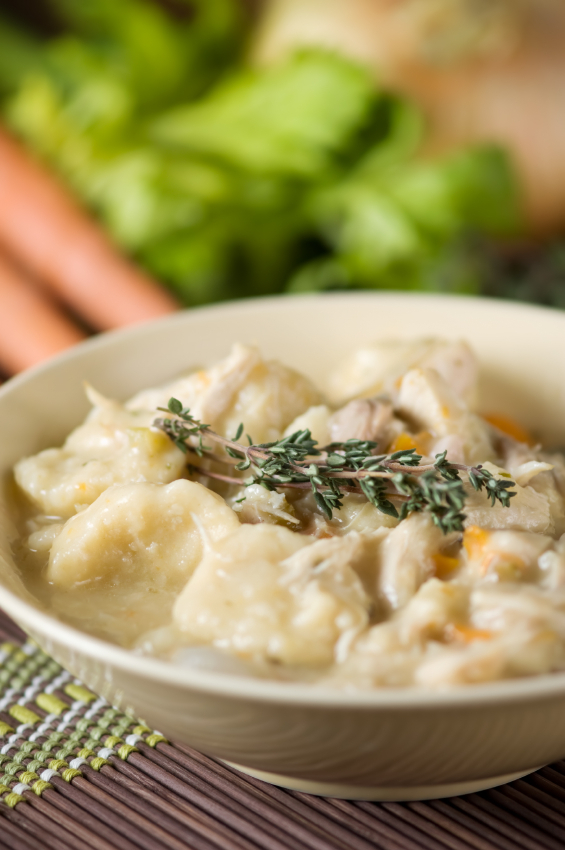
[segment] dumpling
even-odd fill
[[[87,393],[94,406],[84,423],[70,434],[62,448],[47,449],[34,456],[22,459],[15,465],[15,477],[18,484],[31,500],[47,515],[68,517],[94,502],[110,485],[133,482],[170,483],[183,474],[186,458],[167,436],[148,427],[156,416],[152,411],[129,411],[117,402],[106,399],[90,388]]]
[[[255,347],[236,344],[227,358],[207,370],[203,370],[158,389],[145,391],[132,398],[127,405],[128,410],[148,410],[166,406],[171,395],[178,398],[191,409],[193,415],[224,436],[233,436],[241,421],[255,443],[278,440],[288,425],[300,414],[321,401],[320,394],[308,379],[276,361],[265,361]]]
[[[180,590],[198,564],[207,545],[213,544],[240,526],[237,516],[218,495],[197,483],[181,479],[165,486],[145,483],[112,486],[89,507],[68,521],[53,543],[48,564],[47,580],[57,586],[71,589],[87,584],[124,589],[139,585],[149,594],[165,590]]]
[[[247,657],[293,665],[315,665],[331,663],[339,641],[349,640],[366,626],[371,602],[353,565],[364,555],[364,540],[355,532],[346,538],[333,538],[312,543],[312,539],[272,525],[243,526],[207,553],[175,604],[174,619],[177,629],[192,638]]]
[[[158,413],[157,407],[165,407],[171,395],[180,398],[185,406],[190,406],[195,416],[226,436],[233,436],[242,420],[256,443],[279,439],[287,425],[301,413],[321,400],[319,394],[309,380],[275,361],[264,361],[255,348],[236,345],[229,357],[206,372],[198,372],[165,387],[141,392],[125,405],[106,399],[91,389],[87,392],[94,407],[85,422],[71,433],[62,448],[48,449],[35,456],[19,461],[15,468],[16,481],[32,501],[47,515],[69,517],[91,504],[111,485],[134,482],[169,483],[183,475],[187,459],[166,435],[150,427]]]

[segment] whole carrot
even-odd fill
[[[36,288],[4,257],[0,255],[0,369],[7,374],[15,373],[31,366],[81,341],[86,335],[66,317],[49,298],[46,294]]]
[[[95,329],[103,330],[144,321],[175,311],[179,305],[172,296],[120,254],[100,227],[90,218],[58,180],[53,176],[4,131],[0,129],[0,241],[21,264]]]

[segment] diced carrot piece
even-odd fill
[[[489,640],[494,636],[492,631],[474,628],[470,626],[450,624],[446,629],[447,635],[450,639],[457,640],[466,643],[473,642],[479,640]]]
[[[496,428],[519,442],[534,446],[536,442],[530,433],[517,422],[513,419],[503,414],[489,414],[482,416],[485,420]]]
[[[415,444],[412,436],[405,432],[403,432],[397,436],[390,447],[389,451],[392,453],[398,451],[404,450],[415,449]]]
[[[489,532],[477,526],[470,526],[465,531],[463,537],[463,544],[468,556],[472,559],[476,559],[480,557],[483,549],[486,544],[489,537]]]
[[[438,553],[433,556],[433,560],[435,565],[435,575],[439,578],[445,578],[455,571],[460,565],[459,559]]]
[[[427,442],[431,437],[431,433],[423,431],[415,435],[408,434],[407,432],[403,432],[396,437],[389,449],[390,453],[403,450],[415,449],[418,454],[424,455],[427,453],[426,446]]]
[[[179,307],[175,298],[120,253],[103,230],[80,206],[62,184],[0,128],[0,241],[8,251],[35,279],[96,329],[105,330],[148,320],[171,313]]]
[[[18,268],[5,257],[0,254],[0,302],[2,306],[0,313],[0,366],[8,373],[12,374],[32,366],[53,355],[81,341],[86,336],[48,296],[35,287]]]

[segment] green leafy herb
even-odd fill
[[[155,420],[154,425],[165,432],[181,450],[212,459],[217,463],[230,465],[239,472],[250,470],[252,475],[247,480],[191,465],[192,469],[212,478],[238,485],[260,484],[267,489],[292,488],[311,490],[319,510],[330,521],[334,510],[341,508],[344,492],[361,494],[382,513],[403,519],[411,512],[427,512],[438,527],[445,533],[462,530],[465,517],[463,511],[466,498],[465,487],[459,472],[466,471],[470,485],[477,491],[485,490],[494,505],[497,501],[507,508],[514,493],[510,488],[516,485],[510,479],[499,480],[480,465],[469,467],[448,462],[446,452],[437,455],[433,464],[421,465],[422,457],[413,449],[401,450],[388,455],[377,454],[377,443],[368,440],[352,439],[319,447],[308,429],[300,430],[275,442],[244,445],[237,442],[244,429],[241,423],[233,441],[223,437],[192,416],[189,409],[176,398],[170,398],[167,408],[158,408],[175,416]],[[220,453],[203,444],[203,436],[220,449]]]
[[[364,67],[333,52],[316,48],[300,51],[271,67],[255,68],[244,65],[249,33],[241,0],[195,0],[161,4],[144,0],[46,0],[60,21],[62,34],[48,39],[30,37],[0,17],[0,110],[2,118],[33,151],[51,165],[103,222],[117,243],[190,305],[272,292],[358,288],[438,289],[477,292],[484,275],[475,252],[460,247],[469,233],[496,233],[516,230],[519,205],[511,168],[505,154],[486,145],[431,159],[421,156],[425,129],[422,115],[405,99],[383,91]]]
[[[368,71],[335,54],[317,50],[306,50],[297,54],[294,60],[268,71],[244,70],[216,89],[203,101],[180,107],[163,116],[154,124],[153,131],[156,140],[184,150],[211,153],[225,161],[255,173],[304,177],[324,174],[334,162],[334,157],[366,120],[374,98],[374,87]]]

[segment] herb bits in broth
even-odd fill
[[[472,352],[463,341],[382,342],[352,353],[331,372],[322,388],[280,362],[265,360],[254,347],[238,345],[221,362],[120,403],[87,389],[93,410],[62,446],[19,461],[14,470],[21,537],[16,552],[27,587],[57,616],[89,632],[145,654],[195,668],[354,689],[415,685],[441,687],[565,670],[565,464],[561,455],[548,454],[500,410],[477,414],[477,366]]]

